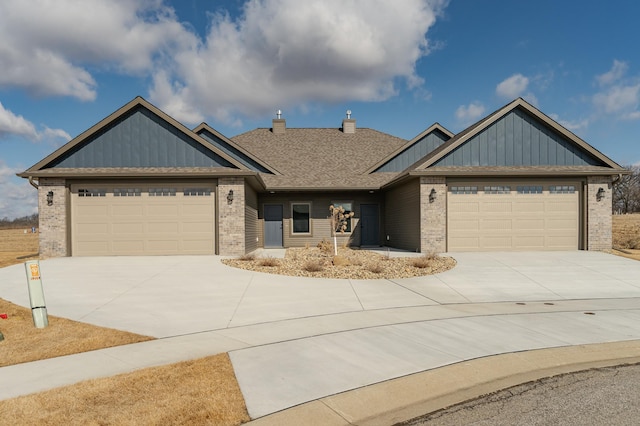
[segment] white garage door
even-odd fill
[[[162,183],[154,184],[118,183],[106,185],[95,184],[75,185],[71,186],[72,212],[72,255],[77,256],[128,255],[215,254],[215,201],[215,185],[210,183]]]
[[[532,183],[524,182],[488,183],[460,183],[450,184],[447,198],[448,210],[448,251],[547,250],[578,250],[579,238],[579,183]]]

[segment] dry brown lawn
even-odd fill
[[[614,250],[614,253],[619,255],[637,260],[640,260],[640,213],[634,213],[636,214],[618,215],[613,215],[613,247],[616,249],[622,249],[622,251]]]
[[[227,354],[220,354],[211,357],[148,369],[103,379],[91,380],[77,384],[0,402],[0,423],[9,425],[142,425],[236,425],[250,421]]]
[[[41,424],[46,425],[76,424],[99,425],[167,424],[238,425],[250,420],[229,359],[225,353],[198,360],[146,369],[109,378],[93,380],[26,396],[0,401],[0,424],[23,425]],[[0,319],[0,331],[5,338],[0,343],[0,367],[148,340],[153,338],[91,325],[49,315],[49,326],[43,329],[34,328],[30,309],[13,304],[0,298],[0,314],[7,314],[7,319]],[[23,230],[3,229],[0,233],[0,268],[38,258],[38,234],[25,234]]]
[[[2,229],[0,232],[0,267],[4,267],[31,259],[36,259],[38,256],[38,233],[31,233],[31,230],[24,234],[24,229]]]

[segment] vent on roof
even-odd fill
[[[351,119],[351,110],[347,110],[346,115],[347,115],[346,119],[343,119],[342,124],[342,129],[343,133],[347,134],[351,134],[355,133],[356,129],[356,121],[355,119]]]
[[[276,113],[276,119],[273,119],[272,126],[272,133],[277,134],[284,134],[286,130],[286,120],[281,118],[283,113],[279,109]]]

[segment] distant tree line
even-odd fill
[[[33,214],[27,216],[11,219],[5,217],[0,220],[0,229],[8,229],[25,228],[38,227],[38,214]]]
[[[622,176],[622,178],[615,182],[613,189],[613,212],[615,213],[622,214],[640,212],[640,165],[628,166],[626,168],[631,171],[631,174]]]

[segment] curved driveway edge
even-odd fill
[[[379,383],[354,390],[323,398],[251,421],[246,425],[257,426],[284,426],[311,425],[344,426],[387,426],[412,419],[469,400],[516,385],[557,375],[591,369],[640,362],[640,340],[546,349],[496,355],[464,362]]]

